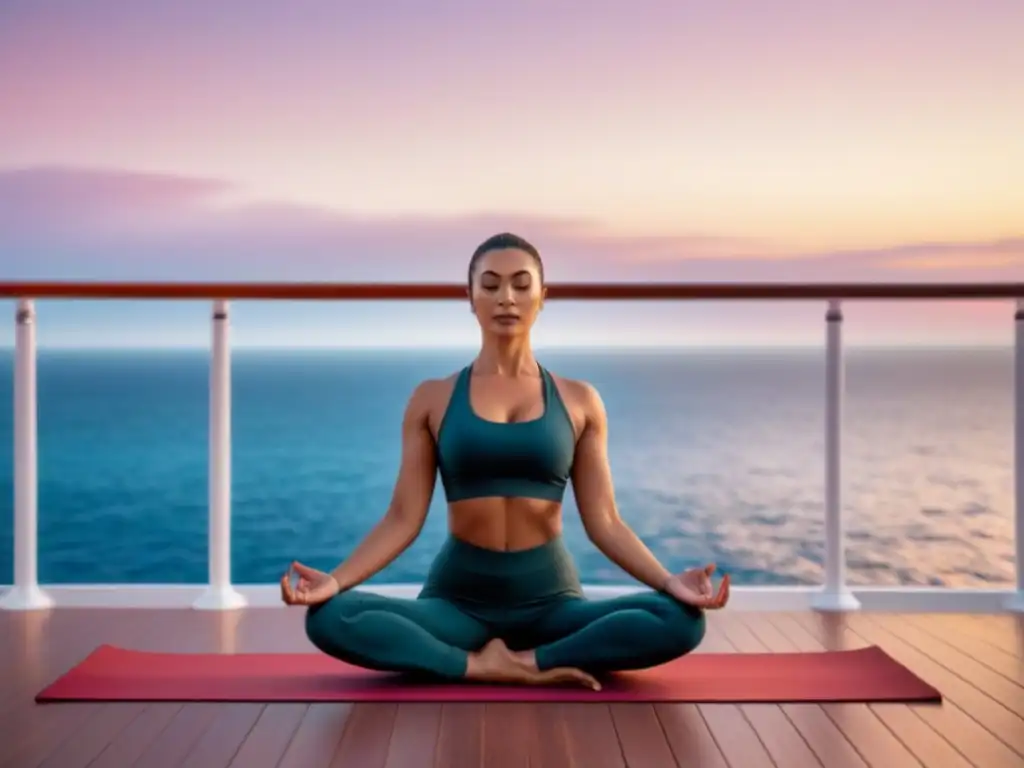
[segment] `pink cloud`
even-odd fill
[[[1007,243],[993,243],[987,251],[969,246],[956,249],[950,252],[941,252],[893,258],[880,266],[889,269],[912,270],[943,270],[1024,267],[1024,243],[1016,241]],[[1002,245],[1010,248],[1011,252],[1002,252]]]
[[[360,218],[329,210],[271,202],[240,202],[243,191],[222,180],[114,171],[47,168],[0,172],[0,271],[10,278],[118,279],[343,280],[462,280],[468,256],[477,243],[496,231],[513,230],[534,241],[546,256],[546,269],[552,280],[832,281],[909,280],[1019,280],[1024,279],[1024,236],[976,243],[910,243],[872,250],[780,254],[768,243],[699,233],[675,237],[625,236],[607,233],[599,222],[490,214],[459,218],[403,217]]]
[[[231,185],[219,180],[118,171],[99,171],[50,167],[23,169],[0,172],[0,228],[21,236],[48,238],[77,237],[85,235],[127,235],[148,229],[157,231],[178,226],[199,214],[208,215],[208,204],[231,190]]]

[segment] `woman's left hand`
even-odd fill
[[[330,574],[304,565],[298,562],[293,562],[291,566],[281,579],[281,591],[282,601],[287,605],[296,605],[311,606],[325,602],[339,593],[340,588],[336,579]],[[299,576],[297,586],[291,586],[291,573],[295,573]]]
[[[728,574],[724,576],[716,594],[714,591],[711,576],[717,568],[713,563],[701,568],[693,568],[671,577],[664,586],[664,591],[682,603],[698,608],[711,610],[723,608],[728,602],[730,587],[730,578]]]

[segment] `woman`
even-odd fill
[[[607,459],[607,417],[600,397],[588,383],[557,377],[538,364],[531,350],[530,331],[544,303],[543,263],[536,249],[520,237],[503,233],[486,240],[472,256],[469,266],[469,299],[482,331],[482,347],[474,362],[449,378],[423,381],[412,394],[404,414],[401,464],[393,498],[385,515],[349,558],[328,574],[295,562],[280,582],[285,604],[307,606],[306,631],[313,644],[325,653],[355,665],[378,670],[424,673],[445,678],[538,684],[572,682],[599,689],[596,673],[658,666],[693,650],[705,635],[704,609],[724,608],[729,596],[729,576],[712,591],[713,564],[672,576],[619,517]],[[398,599],[352,589],[385,568],[416,539],[425,521],[439,472],[446,492],[450,535],[432,566],[418,599]],[[651,590],[599,602],[583,597],[575,567],[562,539],[561,501],[570,478],[586,534],[602,553]]]

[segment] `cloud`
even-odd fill
[[[966,269],[1014,269],[1019,273],[1024,264],[1024,237],[987,243],[983,247],[976,244],[941,244],[922,247],[907,248],[905,253],[897,249],[885,260],[879,266],[884,269],[890,269],[914,271],[942,271]]]
[[[209,216],[208,204],[231,190],[230,184],[217,180],[117,171],[87,171],[63,168],[9,170],[0,174],[0,224],[5,232],[14,236],[64,239],[85,234],[129,234],[147,227],[156,229],[172,227],[200,214]]]
[[[461,280],[469,254],[477,243],[497,231],[513,230],[536,242],[546,255],[546,269],[552,280],[833,281],[947,279],[1014,280],[1024,279],[1024,237],[973,243],[914,243],[879,249],[783,254],[771,243],[698,233],[688,236],[628,236],[607,232],[600,222],[490,213],[453,218],[414,216],[365,218],[325,209],[246,199],[245,191],[223,180],[123,171],[64,168],[37,168],[0,172],[0,271],[7,279],[272,280]]]

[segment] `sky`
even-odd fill
[[[494,232],[517,231],[539,246],[551,281],[1024,281],[1024,4],[1016,0],[863,0],[859,3],[789,0],[552,3],[548,0],[415,0],[293,5],[265,0],[157,3],[6,0],[0,7],[0,279],[301,281],[461,281],[474,246]],[[816,303],[552,303],[536,332],[539,346],[822,344],[824,307]],[[234,303],[232,338],[243,346],[460,346],[478,343],[478,331],[465,303]],[[41,346],[203,346],[209,344],[208,307],[198,302],[38,302]],[[1008,344],[1013,334],[1010,302],[869,303],[848,306],[846,336],[854,344]],[[13,342],[13,322],[0,324],[0,344]]]

